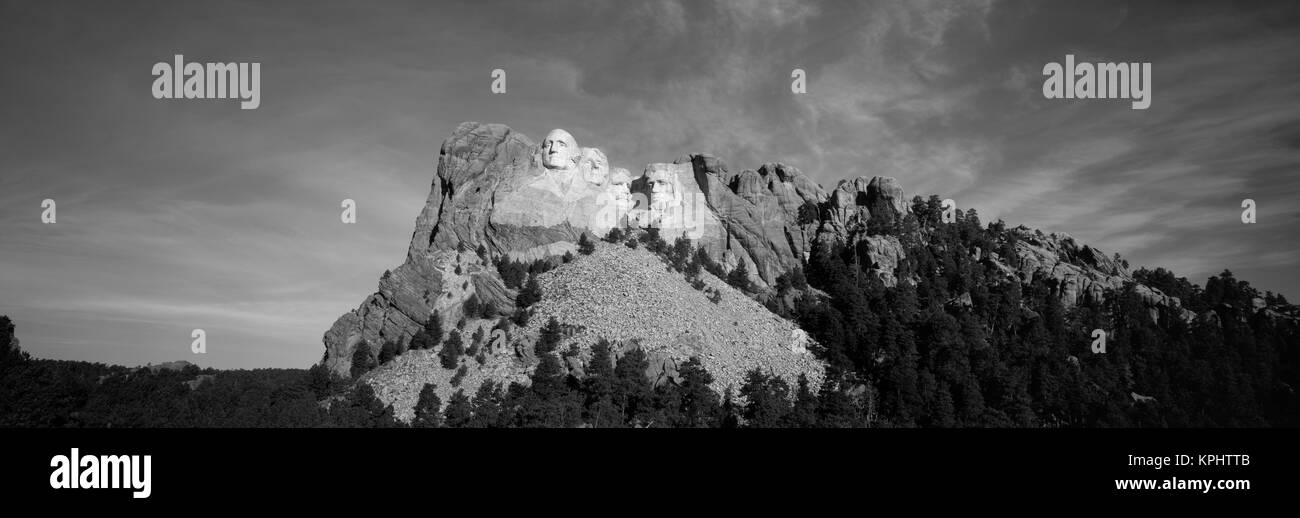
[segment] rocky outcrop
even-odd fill
[[[1160,308],[1171,309],[1185,321],[1191,321],[1195,316],[1192,312],[1183,308],[1178,298],[1166,295],[1157,289],[1136,283],[1128,268],[1094,247],[1079,244],[1073,237],[1063,233],[1044,233],[1021,226],[1011,230],[1018,238],[1016,245],[1016,267],[1012,268],[1000,259],[996,262],[1003,272],[1023,282],[1028,282],[1037,276],[1055,281],[1063,305],[1067,307],[1082,303],[1101,301],[1107,290],[1120,290],[1128,283],[1135,283],[1134,289],[1145,305],[1153,321],[1160,318]]]
[[[728,270],[743,262],[754,284],[762,288],[772,284],[779,275],[801,265],[819,226],[818,207],[826,197],[822,188],[794,168],[783,164],[765,164],[756,171],[731,172],[723,161],[708,154],[692,154],[680,158],[673,164],[657,164],[647,169],[648,173],[673,177],[681,187],[683,208],[690,214],[696,214],[697,231],[692,239]],[[666,237],[675,238],[677,229],[670,227]],[[647,175],[645,184],[652,183]]]
[[[433,312],[438,312],[446,324],[457,322],[463,315],[462,304],[476,293],[484,303],[491,303],[498,308],[513,308],[513,297],[489,262],[470,251],[459,252],[454,250],[422,252],[394,270],[385,273],[380,279],[379,291],[367,297],[360,307],[340,317],[326,333],[324,339],[327,354],[326,365],[342,376],[347,374],[356,345],[363,340],[376,348],[389,340],[404,345],[421,328]]]
[[[868,262],[868,271],[879,278],[886,287],[897,285],[896,269],[905,256],[902,245],[896,236],[885,234],[873,234],[869,232],[869,222],[880,222],[888,226],[901,221],[910,211],[903,191],[893,177],[860,177],[852,180],[842,180],[830,194],[820,210],[822,218],[816,238],[827,250],[836,244],[855,248],[864,253]]]
[[[890,222],[900,219],[910,210],[903,191],[897,180],[891,177],[860,177],[852,180],[841,180],[829,197],[827,211],[828,226],[844,233],[863,227],[872,219],[882,219]]]

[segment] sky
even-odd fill
[[[13,318],[22,347],[39,357],[137,365],[182,359],[217,368],[306,367],[321,359],[323,332],[375,290],[381,273],[400,264],[435,173],[440,144],[462,121],[502,122],[538,141],[552,128],[569,129],[581,146],[602,148],[613,165],[634,171],[693,152],[713,153],[737,171],[779,161],[796,167],[830,190],[841,178],[894,176],[910,196],[937,194],[992,220],[1068,234],[1138,266],[1163,266],[1199,284],[1226,268],[1253,285],[1300,301],[1300,177],[1300,5],[1294,2],[928,1],[831,2],[753,1],[281,2],[0,2],[0,313]],[[241,111],[237,101],[154,99],[152,66],[177,54],[189,61],[261,63],[261,106]],[[1152,62],[1152,106],[1134,111],[1125,100],[1044,99],[1042,69],[1068,54],[1083,62]],[[357,224],[341,224],[341,200],[356,200]],[[206,331],[207,353],[191,354],[192,329]],[[57,222],[41,223],[42,199],[57,202]],[[791,70],[807,74],[807,93],[791,93]],[[1257,223],[1241,223],[1243,198],[1257,204]],[[506,93],[493,95],[491,71],[506,70]]]

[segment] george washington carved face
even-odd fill
[[[543,165],[548,169],[557,169],[564,170],[573,168],[580,151],[573,136],[563,129],[554,129],[546,137],[541,147]]]

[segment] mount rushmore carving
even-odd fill
[[[781,274],[803,265],[814,243],[852,246],[867,263],[864,267],[888,286],[896,284],[895,271],[905,255],[897,237],[867,232],[868,221],[900,221],[911,208],[893,177],[863,177],[841,181],[829,192],[793,167],[775,162],[734,173],[715,156],[699,153],[685,155],[670,163],[649,163],[638,177],[612,164],[600,149],[581,147],[572,134],[556,128],[539,144],[504,125],[466,122],[443,142],[428,200],[418,217],[405,262],[382,277],[377,290],[356,309],[341,316],[325,334],[326,366],[346,376],[356,344],[407,343],[435,311],[448,324],[461,320],[464,302],[473,297],[507,315],[514,310],[514,292],[506,288],[492,261],[501,258],[525,262],[561,256],[575,250],[582,233],[601,237],[612,228],[656,228],[669,243],[683,235],[729,271],[741,267],[757,291],[767,291]],[[1070,288],[1061,295],[1067,306],[1130,280],[1132,276],[1093,248],[1080,245],[1066,235],[1027,235],[1017,246],[1017,260],[1003,265],[1004,274],[1025,279],[1048,274]],[[1149,289],[1152,303],[1177,306],[1178,302]],[[1079,265],[1067,264],[1066,258],[1094,258]]]
[[[367,298],[360,307],[340,317],[324,336],[328,365],[341,375],[347,372],[352,351],[360,341],[406,343],[435,310],[447,323],[460,320],[463,302],[473,296],[506,312],[513,310],[513,297],[491,264],[492,257],[526,261],[558,256],[575,249],[582,232],[601,237],[612,228],[657,227],[668,241],[684,234],[729,270],[742,263],[755,285],[768,286],[778,275],[799,264],[817,228],[816,221],[796,221],[801,207],[827,199],[821,188],[788,166],[774,164],[732,175],[718,159],[702,154],[684,156],[673,163],[648,164],[638,177],[621,168],[612,168],[605,154],[596,148],[582,147],[570,132],[556,128],[539,144],[501,124],[463,123],[441,146],[437,170],[426,205],[418,216],[405,263],[381,277],[378,291]],[[483,247],[486,259],[473,252]]]

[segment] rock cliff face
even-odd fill
[[[1107,289],[1120,289],[1128,282],[1135,282],[1129,269],[1099,250],[1087,245],[1080,245],[1071,235],[1060,233],[1044,234],[1022,226],[1011,230],[1020,238],[1016,245],[1016,251],[1018,268],[1005,267],[1005,261],[998,261],[1004,272],[1026,283],[1038,274],[1057,281],[1061,287],[1061,302],[1067,307],[1090,301],[1100,301]],[[1176,308],[1188,322],[1195,315],[1181,307],[1181,301],[1162,293],[1157,289],[1138,284],[1134,287],[1150,311],[1153,319],[1159,318],[1158,307]]]
[[[683,234],[729,270],[742,263],[754,285],[768,289],[780,275],[804,264],[814,241],[858,246],[886,286],[910,280],[897,278],[897,268],[907,257],[897,236],[868,232],[869,224],[901,222],[911,210],[902,188],[893,177],[863,177],[840,181],[830,193],[792,166],[773,162],[752,170],[732,171],[720,158],[706,154],[688,154],[671,163],[648,164],[639,175],[612,165],[600,149],[580,147],[569,133],[556,129],[539,144],[500,124],[462,123],[443,144],[426,206],[419,214],[405,262],[381,277],[378,289],[356,309],[340,317],[324,336],[327,366],[346,376],[356,344],[364,340],[376,347],[389,340],[404,345],[435,311],[444,319],[444,329],[461,320],[463,303],[473,296],[507,314],[514,310],[514,292],[506,288],[491,261],[501,256],[524,261],[559,256],[574,249],[583,232],[602,237],[612,227],[656,227],[668,242]],[[1072,306],[1132,280],[1130,272],[1103,253],[1062,234],[1047,234],[1023,228],[1013,229],[1019,238],[1013,260],[985,251],[1007,279],[1027,280],[1044,275],[1060,282],[1062,302]],[[1151,306],[1179,307],[1179,301],[1150,288],[1138,287]],[[786,337],[803,332],[794,328],[780,331]],[[571,290],[575,304],[588,296]],[[559,312],[555,316],[576,319],[576,315]],[[751,367],[765,365],[755,356]],[[755,310],[773,316],[758,304]]]
[[[363,340],[377,347],[387,341],[405,344],[435,310],[448,323],[461,319],[463,303],[472,296],[506,311],[513,307],[513,295],[505,287],[489,259],[504,255],[521,261],[560,255],[575,248],[580,233],[589,228],[599,230],[613,225],[599,221],[595,210],[609,204],[598,201],[610,172],[601,151],[571,147],[562,159],[568,166],[552,168],[544,164],[543,147],[500,124],[464,123],[443,143],[435,176],[425,208],[419,214],[405,263],[381,277],[378,291],[367,298],[359,308],[341,317],[324,336],[328,366],[341,375],[347,373],[356,344]],[[484,258],[476,253],[480,246],[487,252]]]
[[[678,164],[691,166],[681,171],[688,189],[699,194],[721,226],[706,233],[699,244],[729,270],[742,261],[750,273],[751,280],[760,286],[768,286],[782,273],[802,264],[819,224],[818,207],[827,197],[822,188],[794,168],[781,164],[765,164],[756,171],[750,169],[733,174],[719,158],[703,154],[694,154],[678,160]]]

